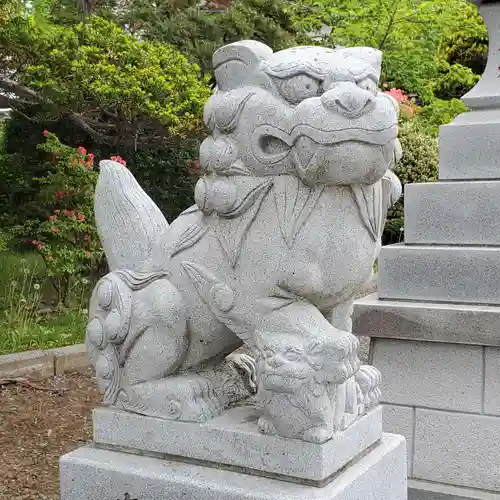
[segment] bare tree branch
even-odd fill
[[[15,94],[21,97],[29,98],[33,99],[36,103],[44,102],[48,102],[40,96],[33,90],[18,83],[13,80],[6,78],[0,78],[0,87],[4,90]]]

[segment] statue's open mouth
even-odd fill
[[[297,125],[290,133],[272,126],[267,125],[255,128],[252,139],[253,151],[257,159],[265,164],[277,163],[289,155],[293,149],[300,151],[311,148],[308,154],[312,155],[318,148],[332,146],[343,142],[354,141],[379,146],[383,146],[393,141],[397,138],[398,129],[396,125],[380,129],[346,128],[335,130],[321,130],[308,125]]]

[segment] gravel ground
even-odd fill
[[[99,397],[91,370],[87,373],[67,375],[27,384],[13,383],[0,379],[0,500],[59,500],[58,460],[60,456],[91,440],[92,436],[91,421],[91,411],[98,403]]]

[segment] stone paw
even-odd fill
[[[356,382],[359,389],[358,393],[361,399],[359,403],[364,406],[365,412],[370,410],[379,404],[381,396],[380,386],[381,378],[380,372],[374,367],[370,365],[362,365],[355,376]]]
[[[360,361],[358,357],[359,345],[359,340],[353,335],[349,333],[344,333],[342,336],[335,340],[334,349],[336,350],[335,357],[338,361],[325,368],[328,372],[328,380],[336,384],[342,384],[355,374],[360,369]]]
[[[302,437],[303,440],[319,444],[323,444],[324,443],[332,438],[332,432],[327,429],[320,427],[314,427],[305,431]]]
[[[269,435],[276,435],[277,431],[273,423],[269,418],[265,416],[261,416],[258,420],[258,427],[261,433]]]

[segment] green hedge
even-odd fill
[[[400,137],[403,153],[401,160],[394,171],[399,178],[404,187],[405,184],[431,182],[437,180],[438,174],[438,145],[436,139],[416,130],[414,126],[407,124],[400,132]],[[403,241],[404,233],[404,198],[402,197],[389,211],[383,237],[383,244],[388,244],[397,243]]]

